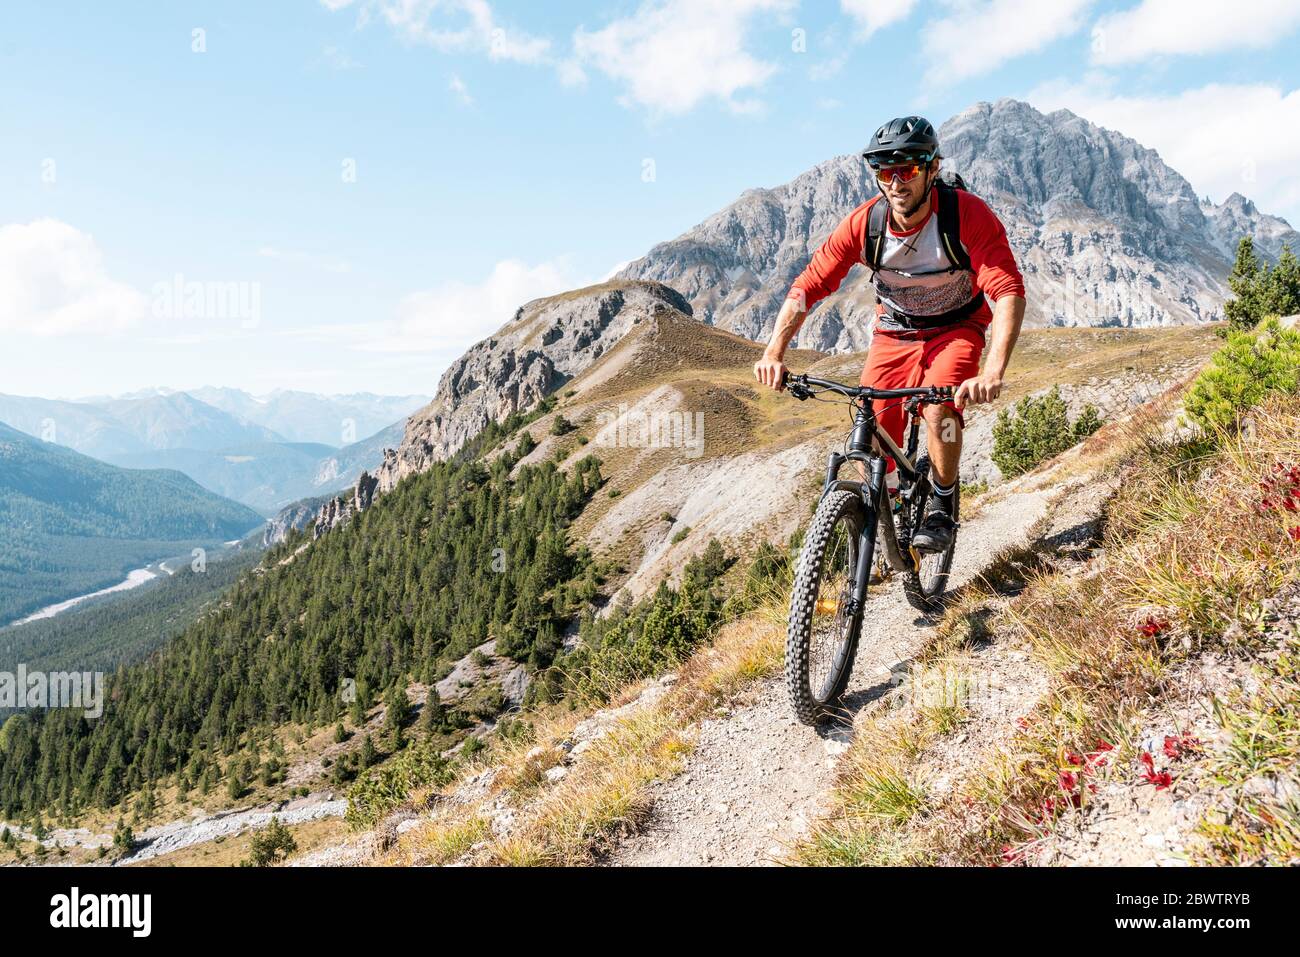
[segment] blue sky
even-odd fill
[[[449,361],[504,322],[528,298],[599,280],[617,266],[687,229],[751,187],[778,185],[825,158],[859,148],[880,120],[919,110],[937,123],[979,100],[1018,96],[1046,109],[1064,106],[1151,146],[1216,202],[1237,189],[1268,210],[1300,223],[1300,3],[1263,0],[1216,3],[969,0],[923,4],[907,0],[670,0],[548,4],[482,0],[283,0],[264,2],[11,5],[0,44],[0,392],[53,396],[124,392],[148,386],[431,393]]]

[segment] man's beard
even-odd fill
[[[895,215],[902,219],[906,219],[912,217],[921,207],[925,203],[928,196],[928,191],[923,191],[916,199],[904,207],[901,211],[895,206]]]

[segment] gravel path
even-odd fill
[[[781,677],[764,681],[731,712],[700,722],[696,744],[683,773],[654,787],[654,811],[647,827],[611,853],[605,863],[617,866],[753,865],[775,863],[824,811],[838,756],[846,749],[853,730],[845,724],[815,729],[797,723],[791,713]],[[910,608],[897,581],[871,598],[847,702],[853,713],[890,688],[890,668],[916,654],[934,623]],[[1037,523],[1046,516],[1053,487],[1040,479],[1002,497],[963,524],[949,588],[955,588],[972,580],[987,562],[1003,548],[1025,543]]]

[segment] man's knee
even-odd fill
[[[922,414],[926,423],[928,431],[946,443],[959,441],[961,437],[962,425],[961,419],[953,409],[945,404],[925,406]]]

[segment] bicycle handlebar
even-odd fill
[[[917,398],[925,402],[943,402],[952,398],[954,390],[952,386],[893,389],[879,389],[867,386],[849,386],[829,380],[817,378],[806,375],[794,375],[786,371],[781,384],[790,387],[791,395],[801,400],[811,397],[810,388],[817,388],[822,390],[835,392],[849,398],[863,398],[875,400],[881,400],[897,398]]]

